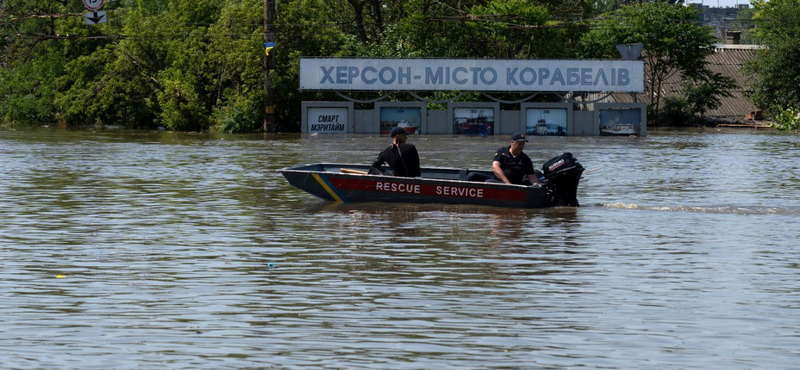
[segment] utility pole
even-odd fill
[[[265,54],[263,65],[264,81],[264,88],[267,96],[266,99],[264,121],[264,132],[272,133],[276,132],[276,120],[274,102],[274,92],[271,84],[270,69],[275,68],[275,51],[274,49]],[[264,0],[264,43],[275,42],[275,37],[274,30],[275,0]]]

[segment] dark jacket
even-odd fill
[[[518,184],[528,185],[525,176],[529,174],[535,174],[531,159],[523,152],[518,157],[513,157],[510,153],[510,147],[501,147],[496,151],[493,161],[499,162],[502,170],[511,183]]]
[[[384,162],[388,163],[394,176],[411,177],[417,177],[421,176],[420,163],[418,154],[414,145],[405,143],[397,145],[393,144],[381,152],[376,160],[373,164],[373,167],[380,168]]]

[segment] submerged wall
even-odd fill
[[[647,136],[646,103],[592,103],[592,110],[579,110],[580,105],[571,103],[520,103],[511,109],[501,109],[501,104],[492,102],[448,102],[446,110],[428,110],[425,102],[375,102],[373,109],[356,109],[353,102],[306,101],[302,103],[302,133],[333,133],[388,134],[392,127],[404,127],[409,134],[500,135],[522,132],[532,135],[551,136]]]

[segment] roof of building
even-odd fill
[[[706,112],[705,116],[731,119],[744,119],[746,115],[758,109],[746,94],[753,77],[745,74],[742,70],[748,60],[754,57],[754,51],[760,47],[753,45],[716,45],[715,52],[707,58],[709,69],[714,72],[733,79],[737,87],[730,91],[731,97],[720,97],[720,106],[716,109]],[[680,94],[682,90],[681,83],[683,79],[680,74],[673,74],[662,85],[662,107],[664,97]],[[624,94],[613,94],[613,100],[617,102],[633,102],[631,94]],[[644,102],[649,102],[649,93],[636,94],[637,101]]]

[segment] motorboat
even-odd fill
[[[540,183],[533,185],[521,185],[490,182],[466,181],[469,172],[480,172],[491,175],[491,171],[485,171],[454,168],[422,167],[420,177],[399,177],[370,173],[370,165],[325,163],[306,164],[284,168],[279,170],[290,184],[322,199],[338,202],[388,202],[466,204],[523,208],[540,208],[558,206],[580,206],[576,197],[578,184],[584,169],[571,153],[564,153],[544,163],[542,167]]]

